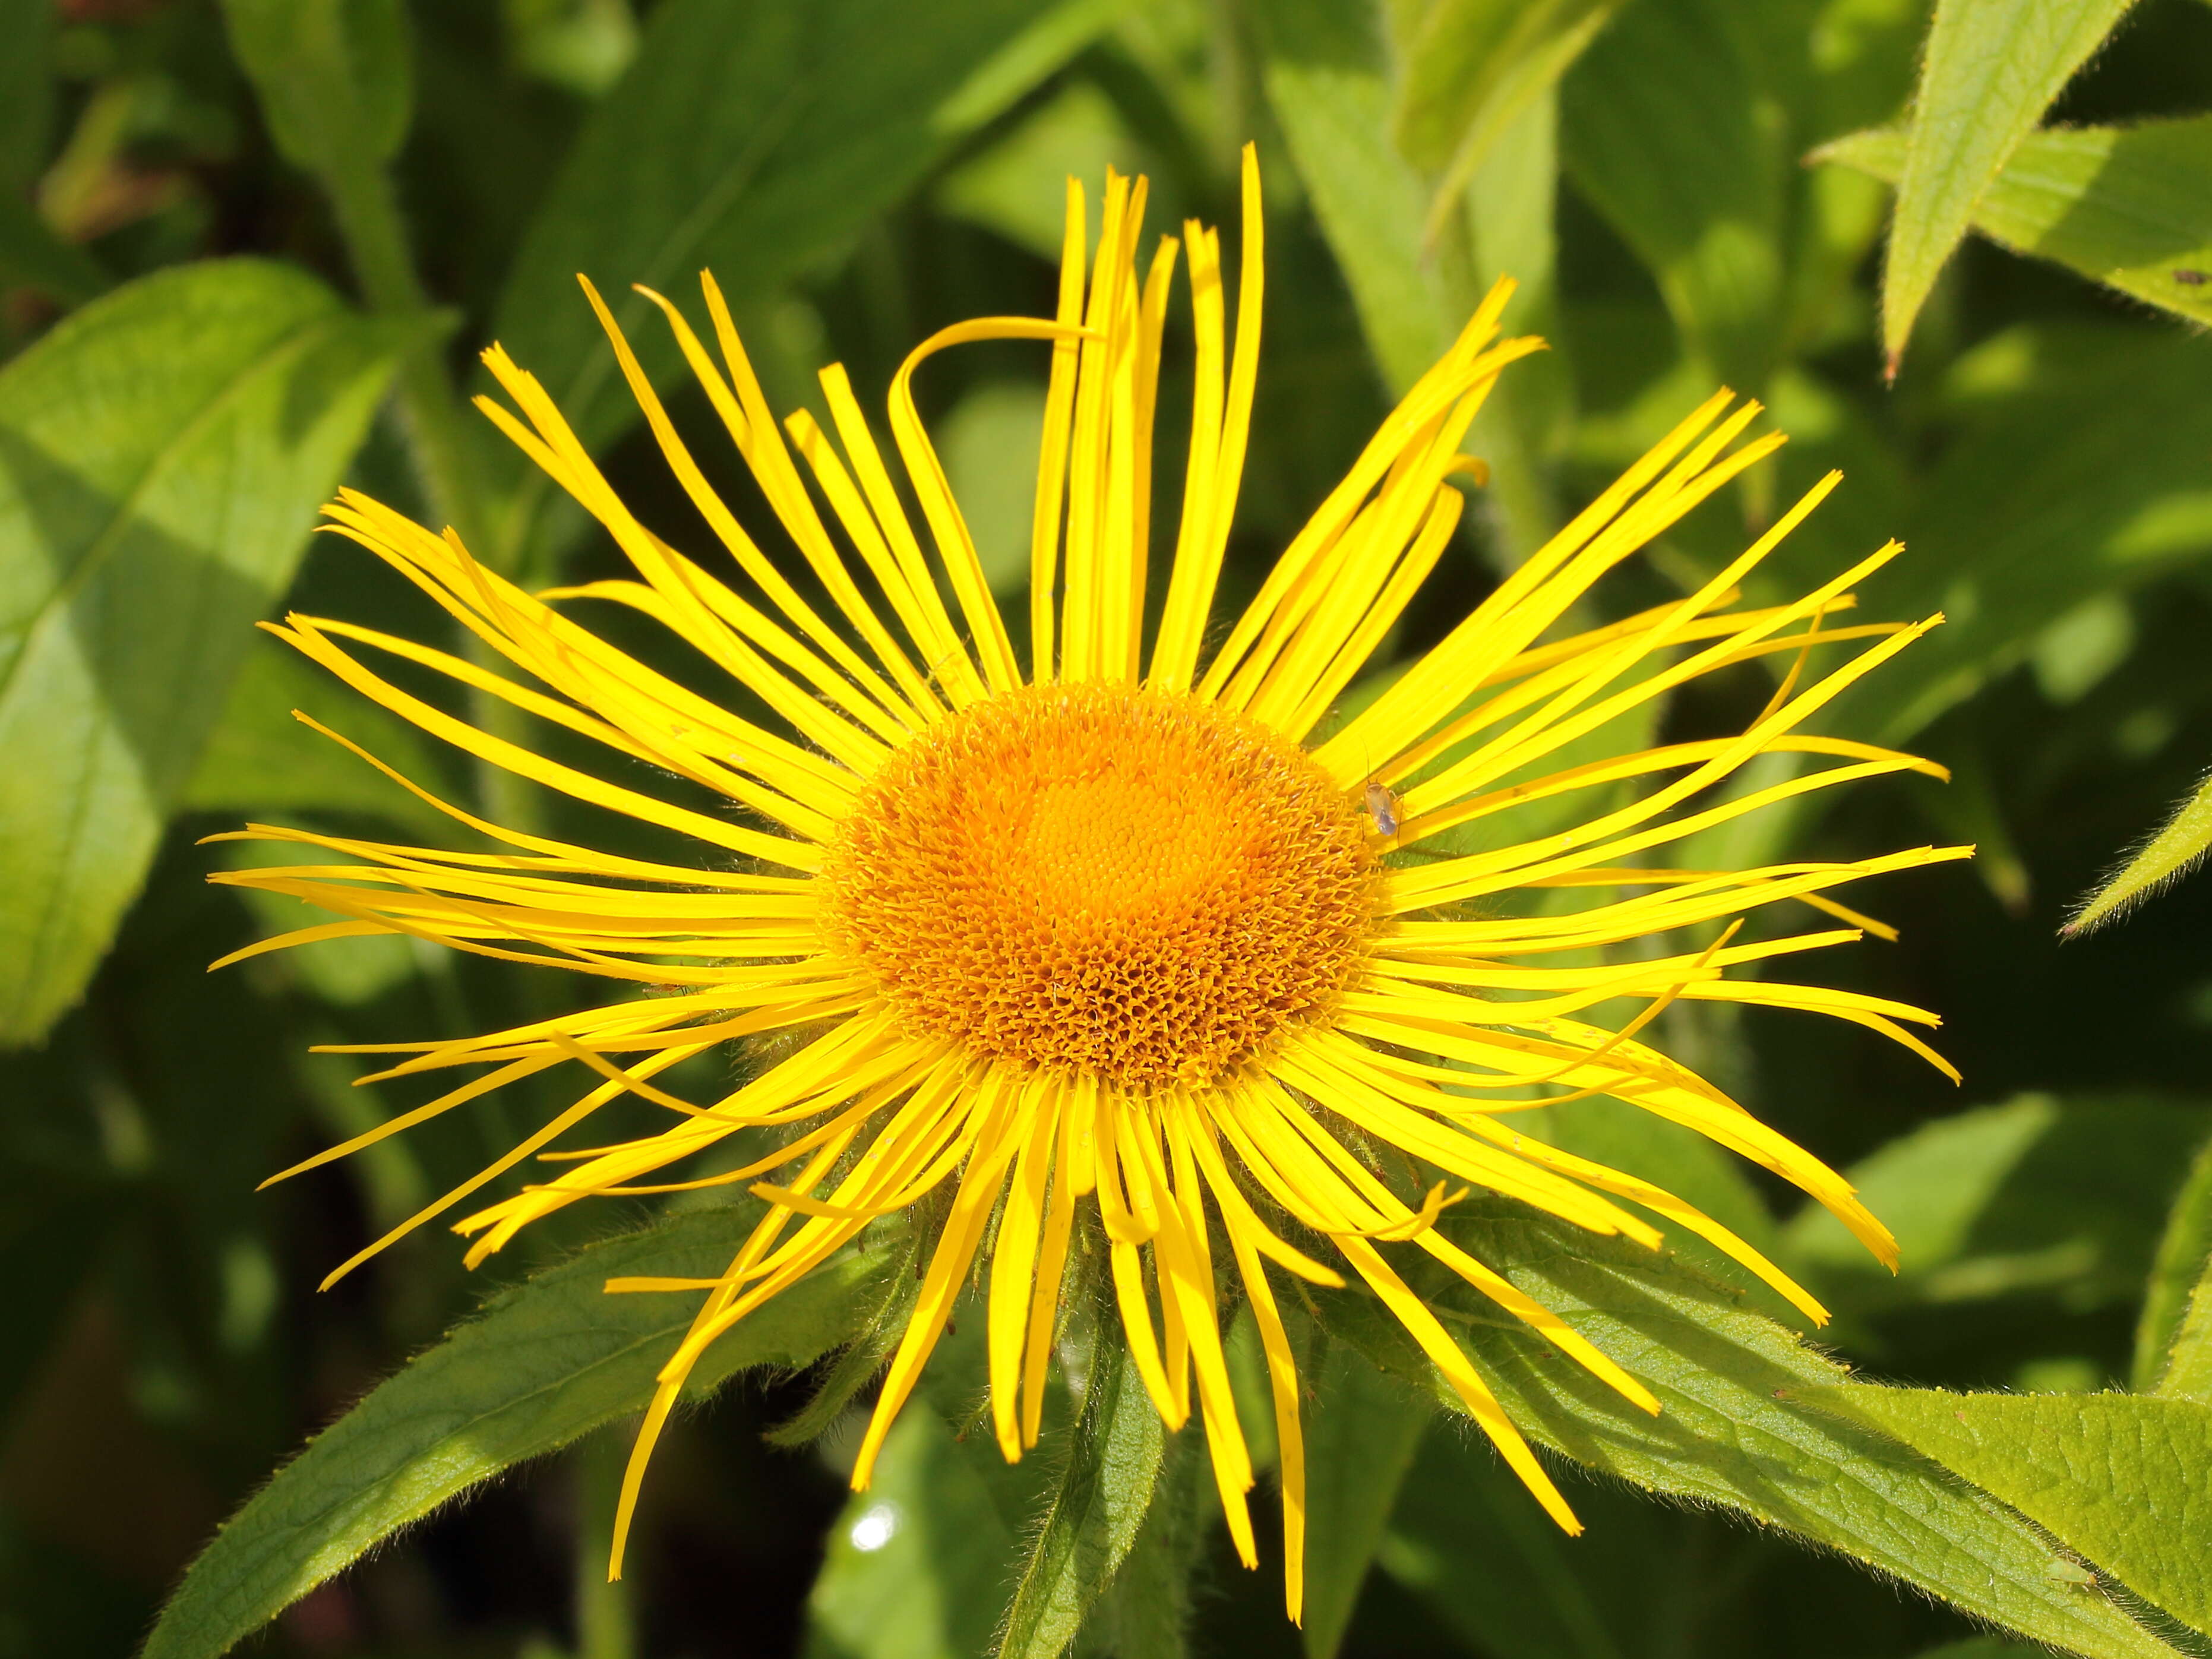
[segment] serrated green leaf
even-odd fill
[[[603,1243],[493,1299],[482,1312],[384,1382],[317,1437],[231,1519],[188,1571],[148,1640],[142,1659],[213,1659],[382,1540],[507,1468],[551,1451],[647,1404],[657,1371],[689,1328],[696,1303],[686,1297],[605,1294],[607,1278],[641,1274],[693,1277],[719,1273],[757,1218],[757,1207],[743,1205],[686,1214],[641,1233]],[[883,1252],[858,1250],[831,1262],[743,1322],[708,1351],[686,1394],[702,1399],[742,1368],[804,1365],[848,1339]]]
[[[0,902],[0,1042],[33,1039],[76,999],[143,878],[164,822],[183,793],[260,617],[289,583],[313,515],[354,452],[407,335],[356,314],[318,281],[287,266],[244,260],[192,264],[143,278],[77,313],[0,371],[0,861],[10,873]]]
[[[650,375],[660,384],[681,370],[681,357],[655,313],[629,289],[638,282],[689,302],[701,267],[710,267],[734,305],[750,302],[840,257],[876,215],[903,196],[962,140],[1057,67],[1109,20],[1115,8],[1097,0],[1067,0],[1041,10],[1033,0],[979,0],[958,6],[915,6],[895,0],[785,0],[734,7],[718,0],[674,0],[653,10],[635,61],[597,107],[532,222],[496,311],[496,335],[518,362],[545,383],[586,445],[597,448],[641,419],[596,319],[574,288],[579,271],[599,286]],[[500,555],[522,545],[545,484],[532,477]],[[518,454],[503,460],[510,480],[522,480],[527,465]]]
[[[2019,1294],[2055,1295],[2077,1310],[2133,1300],[2154,1256],[2159,1218],[2190,1150],[2212,1126],[2212,1110],[2193,1103],[2156,1097],[2071,1098],[2037,1094],[1940,1118],[1890,1142],[1844,1174],[1898,1237],[1902,1263],[1895,1277],[1881,1268],[1826,1212],[1810,1206],[1790,1221],[1784,1242],[1785,1259],[1838,1308],[1863,1314],[1905,1304],[1948,1304]]]
[[[2212,1403],[2125,1395],[1959,1395],[1940,1390],[1849,1384],[1812,1392],[1808,1397],[1872,1425],[2002,1499],[2047,1529],[2069,1549],[2115,1574],[2130,1588],[2199,1630],[2212,1629],[2212,1492],[2205,1479],[2212,1466]]]
[[[1413,1391],[1377,1370],[1353,1349],[1329,1343],[1310,1379],[1312,1402],[1303,1415],[1306,1456],[1307,1513],[1304,1643],[1308,1659],[1333,1659],[1342,1644],[1361,1590],[1434,1407],[1425,1392]]]
[[[409,128],[412,96],[410,30],[401,0],[222,0],[233,52],[252,81],[278,151],[295,165],[321,178],[378,166],[395,155]]]
[[[1062,1462],[1040,1527],[1028,1545],[995,1653],[999,1659],[1054,1659],[1072,1643],[1087,1613],[1130,1553],[1152,1504],[1166,1442],[1164,1426],[1115,1330],[1103,1331],[1080,1416],[1067,1440]]]
[[[1618,0],[1442,0],[1429,9],[1405,56],[1407,69],[1399,94],[1395,127],[1398,147],[1416,166],[1443,175],[1433,194],[1427,225],[1432,240],[1443,213],[1451,211],[1484,162],[1531,106],[1546,96],[1614,15]]]
[[[2014,252],[2052,260],[2137,299],[2201,323],[2212,322],[2212,117],[2130,125],[2057,129],[2028,134],[1972,209],[1972,227]],[[1814,159],[1846,166],[1884,182],[1896,184],[1906,159],[1906,136],[1899,131],[1875,130],[1840,138],[1814,152]]]
[[[2212,780],[2208,780],[2187,799],[2179,804],[2170,817],[2118,871],[2083,899],[2061,931],[2068,938],[2086,933],[2185,876],[2212,847]]]
[[[1882,347],[1893,370],[1938,273],[1967,230],[1977,205],[2069,79],[2115,27],[2132,0],[1938,0],[1912,108],[1883,272]]]
[[[2200,1149],[2172,1211],[2147,1291],[2137,1336],[2136,1386],[2164,1395],[2212,1400],[2212,1140]]]
[[[1781,325],[1785,180],[1795,164],[1765,107],[1758,65],[1737,33],[1742,20],[1717,0],[1667,0],[1628,6],[1581,58],[1560,86],[1560,149],[1569,175],[1653,274],[1688,348],[1730,384],[1747,392],[1763,388],[1774,366]]]
[[[1790,1532],[1914,1585],[1970,1614],[2097,1659],[2171,1655],[2174,1651],[2100,1598],[2081,1596],[2045,1574],[2051,1554],[2040,1534],[1999,1502],[1940,1476],[1883,1437],[1806,1406],[1802,1391],[1843,1383],[1847,1375],[1778,1323],[1746,1310],[1715,1283],[1624,1242],[1590,1237],[1496,1200],[1468,1200],[1442,1224],[1455,1241],[1551,1307],[1660,1397],[1662,1413],[1647,1418],[1530,1334],[1447,1280],[1426,1273],[1418,1288],[1450,1322],[1510,1415],[1533,1437],[1591,1468],[1692,1503],[1717,1504]],[[1364,1296],[1329,1292],[1315,1297],[1330,1329],[1432,1392],[1456,1415],[1464,1411],[1391,1318]]]

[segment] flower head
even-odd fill
[[[599,1194],[742,1184],[769,1207],[728,1271],[710,1281],[617,1280],[610,1290],[700,1297],[639,1438],[621,1521],[677,1393],[708,1345],[878,1223],[937,1194],[927,1263],[853,1474],[860,1488],[971,1273],[985,1277],[992,1421],[1010,1460],[1036,1442],[1075,1240],[1100,1238],[1130,1356],[1169,1424],[1200,1413],[1232,1537],[1250,1563],[1252,1469],[1222,1350],[1224,1308],[1249,1304],[1270,1368],[1281,1461],[1289,1607],[1300,1607],[1303,1493],[1298,1388],[1276,1285],[1363,1280],[1414,1338],[1541,1504],[1571,1531],[1572,1513],[1468,1357],[1391,1262],[1425,1251],[1644,1410],[1658,1404],[1632,1375],[1434,1225],[1460,1182],[1656,1248],[1660,1220],[1707,1239],[1819,1321],[1820,1304],[1744,1241],[1670,1194],[1513,1131],[1506,1114],[1606,1094],[1696,1131],[1799,1185],[1887,1261],[1894,1245],[1838,1174],[1638,1036],[1676,998],[1809,1010],[1858,1022],[1942,1064],[1905,1028],[1933,1017],[1887,1000],[1728,971],[1882,929],[1828,896],[1844,883],[1963,854],[1958,848],[1739,871],[1663,868],[1644,855],[1788,796],[1928,763],[1802,729],[1811,715],[1925,629],[1833,624],[1893,544],[1791,605],[1739,609],[1737,586],[1835,483],[1832,475],[1697,592],[1601,628],[1574,620],[1591,585],[1778,445],[1726,392],[1697,410],[1429,651],[1340,719],[1339,710],[1450,541],[1475,463],[1460,445],[1499,373],[1540,343],[1498,337],[1505,283],[1401,404],[1216,639],[1212,619],[1254,398],[1261,292],[1258,174],[1249,151],[1234,348],[1214,233],[1185,228],[1197,367],[1181,515],[1163,586],[1152,571],[1152,419],[1177,244],[1138,267],[1145,182],[1109,176],[1095,256],[1072,180],[1058,316],[963,323],[917,347],[891,384],[888,428],[923,522],[918,530],[841,369],[820,379],[836,441],[803,411],[774,417],[711,276],[702,282],[717,349],[652,295],[806,573],[763,552],[707,481],[598,295],[586,288],[669,465],[723,546],[712,561],[674,549],[631,515],[537,381],[495,346],[485,358],[512,402],[484,411],[611,534],[634,575],[532,594],[476,562],[462,545],[352,491],[327,510],[335,526],[410,578],[485,648],[469,659],[355,624],[295,614],[275,631],[363,693],[485,763],[696,843],[686,862],[612,854],[441,809],[498,850],[447,852],[253,825],[245,835],[318,847],[343,861],[216,877],[307,901],[339,917],[240,951],[386,932],[605,980],[605,1000],[510,1030],[410,1045],[381,1078],[470,1073],[467,1080],[301,1170],[554,1067],[588,1072],[575,1102],[398,1231],[440,1216],[529,1158],[566,1163],[458,1222],[477,1263],[535,1218]],[[1036,507],[1025,652],[1001,616],[915,406],[913,375],[936,352],[985,338],[1046,342],[1053,359]],[[1741,732],[1566,764],[1564,747],[1698,676],[1770,656],[1790,665],[1769,705]],[[381,672],[393,658],[588,741],[611,763],[593,772],[455,717]],[[708,696],[616,647],[575,617],[598,604],[642,612],[730,688]],[[781,1052],[716,1100],[684,1100],[653,1080],[685,1060],[775,1032]],[[1578,792],[1593,805],[1571,827],[1524,843],[1478,833],[1506,808]],[[624,1096],[666,1112],[657,1133],[579,1151],[563,1138]],[[1738,943],[1741,917],[1788,900],[1844,925]],[[1724,792],[1755,757],[1803,757],[1784,782]],[[1605,950],[1700,927],[1705,945],[1595,961]],[[1860,647],[1825,675],[1806,672],[1816,646]]]

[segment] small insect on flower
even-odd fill
[[[235,953],[380,933],[573,975],[611,994],[504,1030],[356,1050],[432,1097],[283,1173],[317,1167],[512,1084],[571,1082],[510,1150],[341,1266],[333,1280],[416,1226],[459,1212],[472,1267],[570,1205],[732,1186],[758,1204],[753,1231],[720,1273],[612,1279],[609,1291],[685,1299],[690,1328],[663,1356],[616,1516],[616,1573],[649,1455],[696,1366],[725,1334],[880,1228],[914,1236],[920,1279],[852,1468],[868,1488],[890,1431],[956,1313],[980,1299],[991,1431],[1009,1462],[1037,1445],[1069,1322],[1112,1298],[1097,1350],[1132,1370],[1167,1425],[1199,1419],[1234,1548],[1258,1562],[1248,1495],[1256,1479],[1224,1330],[1248,1314],[1269,1376],[1290,1614],[1303,1605],[1302,1308],[1359,1297],[1396,1322],[1559,1527],[1581,1524],[1424,1285],[1451,1284],[1640,1412],[1660,1401],[1614,1357],[1485,1260],[1489,1223],[1462,1192],[1518,1204],[1559,1230],[1662,1248],[1662,1225],[1705,1239],[1820,1323],[1822,1305],[1750,1242],[1668,1191],[1504,1126],[1605,1096],[1690,1130],[1802,1188],[1891,1265],[1895,1243],[1837,1172],[1638,1035],[1678,999],[1802,1012],[1854,1022],[1957,1076],[1909,1027],[1936,1018],[1898,1000],[1794,981],[1784,960],[1889,930],[1832,896],[1842,885],[1966,855],[1959,847],[1737,869],[1674,867],[1656,853],[1818,789],[1939,767],[1828,731],[1828,704],[1937,623],[1837,624],[1894,542],[1801,593],[1753,573],[1839,481],[1829,473],[1735,557],[1646,609],[1607,608],[1601,580],[1780,445],[1727,390],[1697,407],[1414,660],[1380,661],[1487,474],[1459,447],[1501,374],[1542,344],[1501,332],[1511,283],[1497,285],[1255,581],[1224,581],[1261,361],[1263,212],[1247,150],[1241,268],[1229,279],[1218,234],[1196,222],[1140,258],[1146,184],[1109,173],[1094,246],[1081,186],[1069,180],[1056,313],[957,324],[919,344],[890,382],[887,450],[841,367],[819,376],[826,421],[771,410],[718,286],[703,276],[706,339],[672,301],[644,289],[751,481],[742,512],[719,495],[599,294],[584,289],[660,452],[714,543],[684,550],[635,517],[540,382],[495,345],[483,413],[606,531],[628,568],[620,578],[533,592],[478,563],[463,544],[350,489],[326,510],[334,527],[415,583],[471,638],[467,656],[351,623],[293,614],[272,631],[361,693],[472,757],[622,821],[604,847],[495,823],[415,790],[471,839],[453,853],[257,824],[240,835],[314,848],[313,861],[211,878],[308,902],[336,918]],[[1003,615],[920,412],[914,377],[939,352],[978,341],[1030,342],[1050,358],[1036,478],[1026,617]],[[1701,678],[1765,663],[1779,689],[1740,729],[1594,757],[1588,742]],[[1187,261],[1194,363],[1179,524],[1152,524],[1153,422],[1178,258]],[[558,739],[521,742],[448,712],[489,696]],[[624,647],[587,624],[603,605],[622,607]],[[716,1059],[742,1040],[752,1061],[733,1083]],[[772,524],[789,547],[766,553],[746,526]],[[533,1176],[459,1206],[531,1159]],[[618,1104],[627,1139],[591,1122]],[[1216,626],[1224,592],[1252,594]]]
[[[1376,834],[1395,840],[1400,830],[1400,805],[1397,796],[1384,785],[1370,778],[1364,785],[1364,805]]]

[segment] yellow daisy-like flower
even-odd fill
[[[861,1489],[987,1239],[990,1413],[1009,1460],[1036,1443],[1076,1230],[1100,1227],[1129,1353],[1170,1425],[1198,1407],[1232,1538],[1252,1564],[1251,1467],[1222,1350],[1224,1299],[1249,1304],[1273,1379],[1291,1616],[1301,1606],[1303,1497],[1298,1380],[1269,1269],[1334,1287],[1347,1267],[1399,1318],[1540,1502],[1571,1532],[1571,1510],[1458,1344],[1390,1264],[1395,1252],[1425,1251],[1645,1411],[1658,1402],[1620,1366],[1433,1225],[1455,1181],[1507,1195],[1589,1231],[1660,1244],[1651,1215],[1711,1241],[1818,1321],[1820,1304],[1748,1244],[1669,1193],[1513,1132],[1500,1114],[1605,1094],[1688,1127],[1796,1182],[1889,1262],[1893,1243],[1835,1172],[1636,1035],[1674,998],[1819,1011],[1874,1028],[1942,1065],[1903,1024],[1933,1017],[1893,1002],[1726,971],[1884,929],[1827,896],[1840,884],[1964,854],[1960,848],[1735,872],[1653,867],[1644,854],[1789,796],[1929,763],[1798,728],[1926,628],[1831,624],[1893,544],[1790,605],[1737,610],[1737,586],[1835,484],[1832,474],[1697,592],[1607,626],[1554,637],[1592,584],[1782,441],[1738,441],[1759,410],[1717,394],[1333,733],[1319,735],[1449,543],[1474,463],[1459,446],[1499,372],[1541,343],[1498,337],[1502,283],[1331,491],[1216,645],[1209,633],[1255,396],[1262,288],[1258,173],[1248,149],[1234,349],[1215,233],[1186,226],[1197,362],[1182,508],[1156,628],[1149,628],[1152,416],[1176,243],[1138,270],[1145,183],[1109,175],[1095,256],[1073,180],[1056,319],[981,319],[918,346],[891,383],[888,420],[929,547],[841,369],[820,376],[836,441],[803,411],[774,417],[711,276],[702,282],[720,362],[670,302],[650,294],[811,580],[764,555],[706,480],[598,295],[586,288],[668,464],[737,568],[720,575],[645,528],[619,500],[537,380],[494,347],[485,359],[514,403],[483,410],[614,537],[636,576],[532,595],[477,563],[461,544],[351,491],[327,510],[337,528],[405,574],[517,676],[370,628],[294,614],[276,632],[364,694],[486,763],[696,841],[696,864],[616,856],[444,811],[505,851],[443,852],[254,825],[246,835],[325,848],[343,861],[217,876],[340,915],[240,952],[380,933],[659,989],[502,1031],[407,1046],[386,1079],[489,1067],[301,1170],[551,1067],[586,1067],[590,1090],[392,1236],[439,1215],[625,1096],[670,1114],[659,1133],[562,1155],[568,1168],[459,1221],[477,1264],[537,1218],[590,1196],[741,1182],[768,1214],[718,1279],[616,1281],[610,1290],[703,1294],[691,1332],[663,1369],[621,1503],[626,1528],[649,1449],[705,1348],[885,1218],[950,1185],[939,1231],[852,1474]],[[1026,671],[915,408],[914,374],[946,347],[994,338],[1049,342],[1052,362],[1034,521]],[[1796,658],[1771,702],[1742,732],[1562,766],[1562,747],[1698,677],[1777,653]],[[599,776],[454,717],[370,666],[373,654],[434,672],[599,746],[615,763]],[[623,605],[658,623],[733,685],[727,699],[691,690],[571,619],[574,601]],[[1563,833],[1424,860],[1401,854],[1522,803],[1588,789],[1601,805]],[[685,1060],[769,1032],[785,1050],[717,1101],[684,1101],[652,1080]],[[1826,911],[1844,927],[1737,944],[1743,914],[1787,899]],[[1704,948],[1583,966],[1604,947],[1724,923]],[[1718,789],[1759,755],[1808,757],[1790,781],[1731,796]],[[1532,888],[1595,902],[1514,916],[1498,901]],[[1802,672],[1814,646],[1865,642],[1825,678]],[[1420,1184],[1369,1160],[1382,1145],[1407,1153]],[[1586,1017],[1620,999],[1642,1007],[1617,1030]],[[672,1169],[720,1146],[724,1164],[688,1181]],[[697,805],[650,792],[672,773]]]

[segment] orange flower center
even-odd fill
[[[1377,866],[1355,806],[1301,749],[1251,721],[1190,698],[1122,686],[1078,684],[1024,688],[969,707],[901,750],[871,781],[830,850],[821,875],[825,928],[836,949],[862,964],[917,1029],[959,1039],[978,1052],[1144,1087],[1214,1079],[1290,1028],[1329,1012],[1377,928]]]

